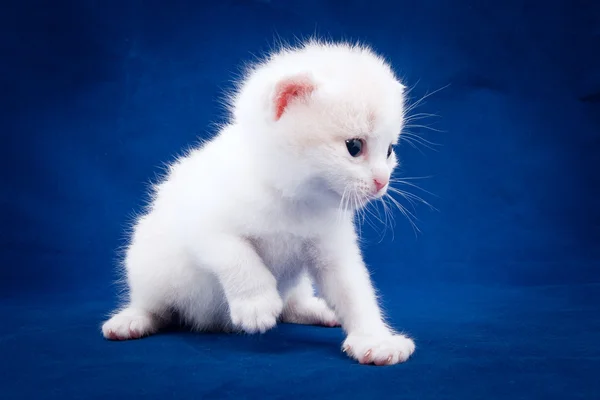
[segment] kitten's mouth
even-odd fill
[[[371,202],[382,198],[387,192],[387,186],[376,192],[365,187],[360,187],[353,189],[348,188],[344,191],[340,191],[329,188],[330,193],[335,193],[337,200],[340,204],[340,206],[358,210],[364,208]]]
[[[376,200],[382,198],[387,192],[387,186],[378,191],[373,191],[365,193],[364,196],[367,200],[368,201]]]
[[[370,195],[369,198],[372,200],[380,199],[381,198],[387,193],[387,189],[383,189],[375,193]]]

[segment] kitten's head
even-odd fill
[[[307,188],[322,190],[345,201],[347,207],[358,207],[375,198],[381,197],[387,190],[391,174],[398,162],[393,147],[397,143],[403,122],[404,105],[403,86],[396,78],[386,62],[367,48],[342,44],[327,44],[310,42],[299,48],[283,50],[253,69],[234,99],[233,107],[234,117],[237,122],[251,127],[260,145],[268,147],[285,162],[276,173],[285,176]]]

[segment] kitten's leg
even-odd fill
[[[353,225],[348,221],[334,233],[323,238],[318,247],[316,264],[313,271],[317,284],[329,305],[331,305],[348,335],[343,345],[343,349],[348,355],[364,364],[388,365],[406,361],[415,350],[415,344],[410,338],[392,331],[384,322],[368,272],[361,257]]]
[[[190,264],[183,252],[178,252],[161,238],[148,233],[159,229],[148,229],[149,219],[139,221],[124,261],[128,288],[128,304],[116,312],[102,325],[102,332],[105,338],[115,340],[137,339],[157,332],[163,325],[167,323],[170,317],[167,301],[173,297],[173,275],[171,271],[175,269],[183,269]]]
[[[339,326],[335,314],[327,305],[324,300],[315,296],[311,280],[307,274],[302,274],[297,285],[291,290],[285,302],[285,305],[281,317],[281,322],[311,325],[319,325],[331,327]]]
[[[230,315],[233,326],[248,333],[263,333],[275,326],[276,322],[282,311],[283,302],[278,292],[276,279],[263,262],[250,243],[242,238],[228,236],[213,237],[208,241],[204,241],[202,246],[197,251],[197,256],[200,263],[214,273],[222,286],[229,308]]]

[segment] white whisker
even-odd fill
[[[421,120],[427,118],[440,118],[440,116],[436,114],[426,113],[416,113],[411,115],[404,118],[404,123],[408,123],[406,122]]]
[[[396,181],[400,181],[417,180],[428,179],[432,177],[431,174],[430,176],[414,177],[405,177],[399,178],[391,177],[390,180],[394,182]]]
[[[389,218],[390,224],[390,228],[392,232],[392,242],[395,238],[395,234],[394,232],[395,222],[393,216],[393,214],[389,208],[386,202],[386,197],[384,196],[380,198],[381,203],[382,203],[386,220],[386,230],[387,228],[387,222]]]
[[[414,200],[411,196],[407,196],[406,193],[398,189],[391,187],[389,187],[388,190],[389,190],[400,195],[409,202],[409,203],[413,210],[413,212],[416,212],[416,207],[415,198]]]
[[[412,138],[404,132],[400,135],[399,139],[399,143],[401,144],[404,142],[408,143],[409,145],[417,150],[423,154],[421,150],[416,145],[417,144],[422,144],[418,142],[415,144],[415,142],[413,138]]]
[[[433,196],[437,197],[439,197],[434,194],[430,192],[411,182],[409,182],[404,178],[402,179],[395,179],[391,180],[391,182],[406,185],[412,187],[413,187],[424,192]]]
[[[425,155],[421,149],[421,148],[416,145],[417,144],[426,147],[431,150],[436,151],[436,150],[421,142],[410,137],[404,133],[401,137],[401,143],[402,141],[406,142],[412,147],[418,151],[423,155]]]
[[[442,146],[439,144],[437,144],[429,141],[411,132],[403,132],[400,137],[400,141],[404,140],[408,142],[410,144],[414,142],[431,150],[437,152],[438,150],[430,146]],[[416,148],[413,143],[412,146]]]
[[[413,207],[413,211],[415,206],[415,201],[422,203],[427,206],[432,210],[439,211],[434,207],[430,204],[430,203],[418,196],[412,193],[404,191],[400,189],[392,187],[389,187],[389,190],[400,195],[410,202]]]
[[[412,138],[415,138],[423,142],[433,146],[443,146],[442,144],[436,143],[422,137],[412,132],[408,131],[407,132],[403,132],[401,136],[408,136]]]
[[[365,214],[364,212],[366,222],[377,232],[377,225],[376,225],[369,219],[369,215],[374,217],[380,221],[382,223],[384,222],[380,220],[380,219],[376,217],[374,213],[370,210],[368,209],[368,205],[364,208]]]
[[[403,126],[405,127],[403,128],[420,128],[429,130],[441,133],[445,133],[445,131],[436,129],[425,125],[415,124],[408,124]]]
[[[411,105],[405,110],[404,114],[409,114],[410,112],[411,111],[424,104],[424,100],[425,100],[429,97],[450,86],[450,84],[447,84],[447,85],[432,92],[428,93],[427,93],[417,101]]]
[[[336,221],[336,225],[339,225],[346,216],[346,206],[345,202],[347,190],[348,190],[348,186],[345,186],[344,190],[342,194],[340,202],[340,207],[339,205]]]
[[[412,227],[415,234],[416,235],[421,232],[420,230],[412,218],[417,219],[414,215],[403,206],[395,199],[388,193],[386,193],[386,195],[398,209],[406,218],[408,220]]]

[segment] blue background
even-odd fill
[[[4,1],[0,6],[0,200],[0,398],[265,398],[347,398],[466,399],[551,399],[600,398],[600,213],[599,209],[600,91],[600,1],[339,1],[294,0],[250,1],[24,1]],[[365,255],[393,323],[416,337],[419,349],[407,364],[383,368],[358,366],[338,351],[344,334],[338,329],[282,325],[263,336],[203,335],[175,330],[142,340],[118,343],[102,340],[99,324],[115,304],[115,260],[129,217],[143,205],[147,185],[161,166],[225,116],[217,101],[242,63],[269,48],[278,36],[286,41],[315,34],[329,38],[362,40],[386,56],[411,90],[411,102],[441,87],[417,111],[440,115],[420,122],[439,130],[411,129],[421,137],[439,144],[437,151],[401,144],[402,176],[432,176],[418,183],[436,196],[421,193],[439,212],[416,207],[421,233],[416,238],[409,224],[396,212],[396,229],[380,240],[376,229],[365,226]]]

